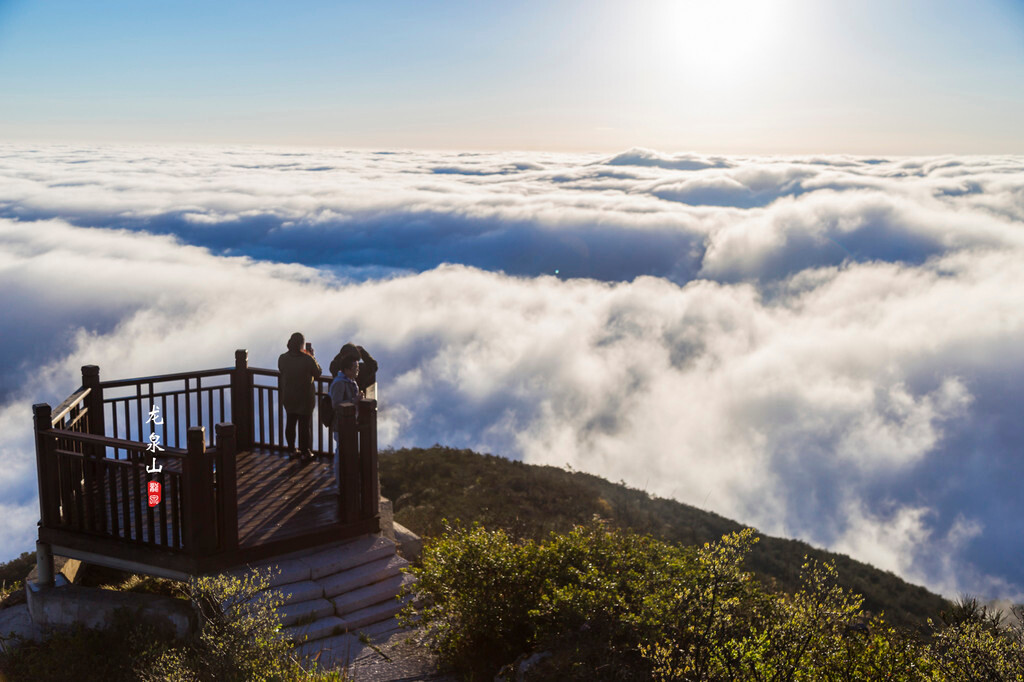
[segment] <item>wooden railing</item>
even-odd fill
[[[253,418],[254,422],[253,445],[257,447],[285,449],[287,445],[284,433],[285,421],[285,411],[281,404],[278,383],[279,372],[270,370],[252,368],[251,372],[253,377]],[[320,398],[329,395],[330,377],[321,377],[314,380],[315,395],[316,399],[312,416],[312,451],[318,455],[331,455],[334,450],[333,430],[322,425],[320,417]]]
[[[208,426],[231,421],[232,369],[217,369],[203,371],[106,382],[101,382],[103,414],[106,434],[118,439],[147,442],[152,432],[160,436],[160,443],[176,448],[184,448],[188,432],[192,426],[203,425]],[[208,446],[214,447],[216,434],[214,429],[207,428]],[[156,421],[149,422],[151,413]]]
[[[175,573],[194,573],[231,566],[260,554],[257,548],[239,549],[236,456],[240,450],[284,448],[284,411],[280,404],[276,371],[248,367],[246,350],[236,351],[236,367],[104,382],[100,382],[97,366],[83,366],[83,386],[53,411],[47,404],[34,405],[40,509],[40,540],[71,550],[88,551],[147,566],[160,562]],[[308,529],[307,535],[280,547],[289,551],[377,527],[379,489],[377,479],[376,401],[363,399],[358,407],[349,403],[340,407],[342,442],[334,460],[339,493],[337,521],[327,528]],[[335,452],[333,431],[319,423],[319,397],[327,393],[329,378],[316,379],[317,406],[314,416],[314,452],[329,455]],[[147,501],[147,482],[160,482],[163,502],[151,507]],[[162,468],[158,473],[147,471],[157,460]]]

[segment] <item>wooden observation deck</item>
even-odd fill
[[[83,385],[55,409],[46,404],[34,405],[40,515],[39,550],[138,572],[176,578],[225,570],[263,559],[379,531],[376,420],[376,400],[366,399],[354,404],[340,406],[341,456],[334,458],[334,433],[319,423],[319,396],[328,394],[329,377],[316,379],[317,404],[313,416],[313,446],[317,461],[295,461],[288,456],[283,431],[285,414],[279,400],[277,371],[248,367],[246,350],[238,350],[234,367],[103,382],[95,365],[82,367]],[[161,503],[149,507],[148,482],[161,483]],[[162,471],[151,472],[154,456]],[[154,451],[153,433],[161,450]],[[159,417],[149,420],[156,407]]]

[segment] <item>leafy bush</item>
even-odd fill
[[[862,611],[863,598],[840,586],[835,564],[808,560],[802,568],[801,588],[791,595],[770,592],[742,567],[757,539],[749,528],[696,548],[677,547],[643,536],[594,524],[563,534],[552,533],[546,541],[514,541],[502,531],[451,527],[425,547],[416,587],[421,607],[407,606],[402,617],[423,622],[442,663],[475,679],[491,679],[502,665],[529,653],[551,653],[529,671],[530,679],[715,681],[746,680],[799,681],[803,680],[940,682],[968,680],[1024,680],[1024,639],[1018,629],[1003,627],[983,609],[960,608],[953,624],[937,626],[928,638],[894,628]]]
[[[418,593],[429,596],[429,602],[418,615],[409,608],[402,613],[407,625],[420,619],[431,630],[439,657],[450,666],[470,673],[490,667],[479,662],[502,661],[518,655],[534,638],[530,611],[543,580],[537,566],[538,556],[536,544],[514,544],[502,530],[491,533],[476,525],[471,529],[451,529],[424,548],[424,569],[413,569],[418,578]]]
[[[186,594],[196,609],[199,619],[199,626],[195,634],[182,644],[169,647],[139,670],[141,680],[194,680],[257,681],[282,678],[295,664],[290,657],[290,645],[280,634],[280,621],[276,613],[283,601],[276,593],[264,591],[268,584],[268,577],[252,571],[243,578],[224,576],[207,576],[190,579],[186,584]]]
[[[930,651],[933,657],[933,663],[940,679],[962,682],[987,682],[991,680],[1024,680],[1024,635],[1018,626],[1006,627],[996,625],[982,613],[982,618],[966,619],[936,632]]]
[[[515,539],[546,540],[551,532],[564,533],[599,516],[611,525],[686,547],[716,541],[724,535],[741,531],[743,526],[718,515],[581,472],[529,464],[500,457],[438,446],[422,449],[381,450],[379,463],[382,493],[392,499],[396,520],[427,539],[444,532],[444,519],[475,521],[490,529],[502,529]],[[820,562],[835,562],[841,586],[864,597],[864,609],[874,613],[885,611],[889,624],[911,627],[927,636],[927,620],[950,606],[948,601],[896,576],[845,556],[820,550],[800,541],[764,536],[748,554],[744,564],[762,584],[774,590],[793,593],[801,588],[800,568],[805,555]]]

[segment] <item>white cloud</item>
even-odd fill
[[[0,185],[0,307],[18,333],[0,336],[4,364],[0,503],[35,523],[30,403],[60,400],[75,387],[80,364],[99,364],[105,376],[135,376],[232,364],[233,349],[246,346],[255,366],[272,366],[290,331],[303,330],[325,358],[348,339],[365,344],[382,362],[382,444],[450,444],[585,470],[854,555],[942,590],[1018,594],[1024,575],[1006,557],[1024,551],[1019,496],[1008,494],[1021,471],[1017,407],[1024,398],[1024,275],[1019,211],[1024,164],[1015,159],[867,160],[850,158],[720,159],[628,153],[614,160],[562,155],[457,155],[189,150],[112,151],[44,149],[35,159],[14,149],[0,159],[0,174],[18,181]],[[693,205],[659,198],[658,191],[719,184],[758,195],[748,206]],[[33,527],[6,528],[2,552],[13,555],[29,547]]]

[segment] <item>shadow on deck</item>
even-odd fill
[[[238,483],[238,531],[240,548],[253,547],[301,535],[309,530],[338,523],[339,491],[331,460],[322,457],[313,462],[292,460],[281,451],[263,450],[239,452],[237,459]]]

